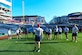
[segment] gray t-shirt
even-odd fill
[[[41,28],[36,28],[35,33],[35,35],[40,36],[42,36],[43,32],[43,29]]]
[[[76,26],[72,28],[72,33],[78,33],[78,27]]]

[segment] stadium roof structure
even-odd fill
[[[72,13],[68,14],[68,17],[75,17],[82,16],[82,12],[74,12],[76,13]]]

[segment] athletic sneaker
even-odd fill
[[[40,52],[40,50],[37,50],[37,52]]]
[[[76,43],[78,42],[76,41],[75,41]]]
[[[67,41],[69,40],[67,39],[66,39]]]
[[[33,52],[36,52],[36,50],[33,50]]]

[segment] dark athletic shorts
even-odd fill
[[[10,37],[12,36],[8,34],[8,37]]]
[[[72,33],[72,36],[77,36],[77,33]]]
[[[58,33],[59,32],[55,32],[54,35],[57,35]]]
[[[19,33],[16,34],[19,35]]]
[[[67,33],[69,32],[65,32],[65,35],[69,34]]]
[[[50,35],[50,33],[47,34]]]
[[[48,32],[45,33],[48,34]]]
[[[41,36],[39,36],[35,35],[35,41],[40,41]]]
[[[31,32],[33,33],[34,36],[35,34],[35,32]]]
[[[62,34],[62,32],[59,32],[59,34]]]

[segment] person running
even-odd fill
[[[9,30],[8,28],[8,40],[11,39],[12,39],[11,32],[10,28]]]
[[[67,41],[68,39],[68,35],[69,29],[66,25],[64,29],[64,30],[66,38]]]
[[[61,39],[62,37],[62,28],[60,27],[58,28],[59,36]]]
[[[77,38],[78,32],[79,31],[77,26],[76,25],[75,23],[72,29],[72,40],[73,42],[75,38],[75,42],[77,42]]]
[[[58,35],[58,26],[56,24],[56,27],[54,29],[54,39],[57,39]]]
[[[33,51],[36,52],[37,42],[38,44],[38,48],[37,52],[40,52],[40,41],[43,34],[43,30],[44,29],[40,28],[40,24],[37,24],[38,28],[36,28],[35,33],[35,46]]]

